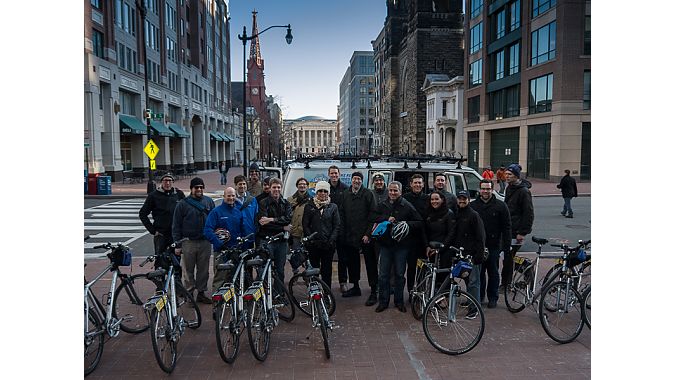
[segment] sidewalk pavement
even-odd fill
[[[196,172],[194,175],[175,180],[174,186],[182,190],[187,194],[190,190],[189,186],[191,178],[196,177],[202,178],[205,183],[205,194],[217,199],[222,196],[225,186],[220,184],[220,174],[217,169]],[[85,198],[97,198],[144,197],[147,195],[147,182],[137,183],[131,183],[113,182],[111,187],[112,195],[85,195]],[[532,178],[527,178],[532,184],[531,191],[532,195],[537,197],[542,196],[561,196],[560,190],[556,188],[557,182]],[[591,182],[577,182],[579,196],[591,196]],[[242,168],[234,167],[228,171],[227,180],[227,186],[233,186],[235,176],[243,173]]]

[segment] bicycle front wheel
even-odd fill
[[[583,321],[581,297],[572,284],[564,281],[560,281],[550,284],[543,292],[539,307],[539,317],[542,325],[548,336],[557,342],[563,344],[568,343],[576,339],[582,331],[583,325]],[[552,306],[553,311],[548,310]]]
[[[221,357],[226,363],[232,364],[235,360],[239,351],[239,335],[237,331],[236,320],[236,305],[232,300],[229,302],[219,302],[215,308],[216,322],[215,326],[216,330],[216,337],[218,350]]]
[[[478,302],[466,292],[456,289],[453,295],[449,297],[450,292],[446,291],[438,294],[430,300],[423,313],[423,327],[426,338],[440,352],[450,355],[459,355],[470,351],[478,344],[482,337],[485,327],[484,314]]]
[[[154,282],[147,278],[145,274],[137,274],[123,280],[115,291],[113,301],[114,306],[113,311],[113,318],[122,319],[120,326],[123,331],[136,334],[143,332],[148,329],[149,325],[148,317],[143,305],[155,293],[156,287]]]
[[[321,299],[317,300],[313,300],[314,306],[316,311],[319,316],[320,324],[320,329],[322,337],[325,353],[326,358],[329,359],[330,357],[330,352],[328,332],[329,326],[329,319],[327,311]]]
[[[529,290],[532,291],[533,279],[528,278],[521,272],[515,270],[514,273],[512,282],[504,287],[504,297],[506,306],[509,311],[513,313],[518,313],[524,309],[528,301],[528,294]]]
[[[273,282],[272,301],[273,307],[277,309],[279,318],[286,322],[291,322],[295,317],[295,307],[293,302],[292,302],[290,294],[284,286],[283,282],[276,277],[273,277]]]
[[[166,304],[162,310],[152,309],[150,316],[151,321],[150,323],[152,346],[157,361],[161,369],[167,373],[171,373],[175,367],[177,358],[177,341],[171,327],[169,322],[170,318],[170,305]]]
[[[263,297],[256,301],[250,301],[249,316],[247,327],[248,336],[251,350],[255,358],[260,361],[264,361],[266,359],[269,349],[271,331],[268,327],[268,316],[263,303]]]
[[[588,286],[582,295],[582,301],[583,307],[582,309],[584,321],[590,330],[591,328],[591,286]]]
[[[175,281],[177,309],[177,314],[181,316],[183,320],[190,329],[198,329],[201,325],[201,312],[191,293],[186,290],[178,278]]]
[[[84,376],[88,375],[94,371],[99,363],[103,352],[104,342],[104,333],[102,324],[99,318],[95,313],[93,309],[90,308],[88,313],[85,309],[85,320],[87,324],[84,334]]]

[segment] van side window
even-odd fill
[[[471,197],[474,198],[477,196],[479,191],[481,178],[476,176],[472,173],[464,173],[465,180]]]

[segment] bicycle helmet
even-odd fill
[[[231,236],[230,232],[227,229],[223,228],[218,228],[213,232],[217,235],[218,239],[226,243],[230,240]]]
[[[374,226],[371,233],[372,237],[382,237],[386,233],[388,228],[391,224],[392,223],[388,221],[384,221],[374,225]]]
[[[408,235],[409,231],[409,227],[407,223],[408,222],[403,221],[395,224],[395,225],[392,229],[391,234],[392,238],[396,241],[399,242],[405,238]]]

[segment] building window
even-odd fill
[[[103,33],[95,29],[93,29],[92,40],[93,51],[94,55],[100,58],[104,58],[103,47]]]
[[[555,58],[556,48],[556,22],[553,22],[531,33],[532,52],[531,57],[531,66],[546,62]]]
[[[585,22],[584,43],[584,49],[583,54],[586,55],[590,55],[591,53],[591,16],[585,16]]]
[[[591,74],[590,70],[585,70],[584,72],[583,87],[584,85],[583,102],[583,109],[586,110],[590,110],[591,108]]]
[[[533,8],[532,17],[534,18],[552,8],[556,5],[556,0],[533,0]]]
[[[101,9],[100,2],[100,0],[90,0],[90,4],[94,7]]]
[[[529,99],[529,114],[532,114],[551,111],[553,80],[553,74],[549,74],[544,76],[533,79],[529,81],[530,88]]]
[[[509,5],[510,13],[510,29],[508,30],[512,31],[520,27],[520,14],[521,16],[520,0],[517,0]]]
[[[442,100],[442,116],[445,117],[447,116],[447,110],[448,100]]]
[[[520,85],[516,85],[504,89],[493,92],[489,94],[489,120],[498,120],[506,118],[519,116],[519,111],[520,105],[519,98],[520,90],[519,92]]]
[[[115,0],[114,15],[114,19],[115,25],[116,25],[120,28],[122,28],[122,0]]]
[[[509,75],[512,75],[520,71],[519,67],[520,47],[520,43],[515,43],[517,44],[512,45],[508,48],[509,60]]]
[[[494,28],[495,32],[494,36],[494,40],[501,38],[505,35],[505,15],[506,13],[504,9],[499,12],[496,15],[494,19]]]
[[[499,120],[503,118],[504,93],[504,90],[493,92],[488,94],[489,104],[489,120]]]
[[[494,78],[496,80],[502,79],[504,76],[504,70],[505,66],[504,61],[504,50],[500,51],[494,55],[495,59],[494,66],[495,67]]]
[[[470,54],[474,53],[482,48],[482,37],[483,31],[482,33],[483,22],[476,25],[471,29],[470,38],[471,38],[470,45]]]
[[[483,7],[483,0],[471,0],[471,19],[480,15]]]
[[[520,112],[520,85],[516,85],[506,89],[506,104],[504,116],[506,118],[519,116]]]
[[[474,96],[476,97],[469,98],[468,101],[468,123],[474,123],[479,121],[480,103],[480,96]]]
[[[482,84],[482,59],[478,59],[480,60],[475,61],[470,64],[470,87],[474,87],[479,85]]]
[[[434,118],[434,103],[435,103],[434,99],[432,99],[427,102],[427,120],[433,120]]]

